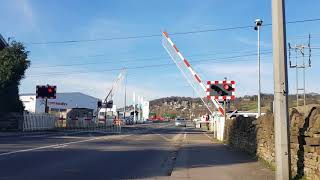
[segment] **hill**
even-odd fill
[[[177,116],[188,118],[193,118],[198,117],[205,114],[209,112],[205,106],[202,102],[200,98],[182,97],[173,96],[171,97],[166,97],[157,99],[150,101],[150,115],[155,115],[165,117],[169,117],[173,118]],[[230,110],[234,110],[256,112],[257,104],[257,95],[247,96],[239,97],[230,103]],[[266,112],[271,110],[272,106],[273,98],[273,94],[261,94],[261,100],[262,112]],[[320,95],[316,93],[306,94],[306,104],[320,104]],[[296,107],[296,95],[289,95],[289,107]],[[209,102],[210,108],[214,109],[213,104]],[[208,102],[207,98],[203,98],[204,101]],[[300,105],[304,104],[301,100]]]

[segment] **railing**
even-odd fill
[[[23,116],[23,126],[22,130],[25,132],[34,131],[57,130],[58,131],[70,131],[93,132],[100,132],[117,133],[121,133],[121,123],[115,123],[114,119],[110,118],[105,120],[100,121],[95,118],[81,117],[82,118],[65,119],[59,118],[53,115],[47,114],[29,114],[25,113]]]
[[[55,129],[55,123],[57,119],[57,117],[53,115],[45,114],[25,114],[27,113],[23,114],[23,126],[22,130],[25,131],[30,131],[47,130],[51,130]]]

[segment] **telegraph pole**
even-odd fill
[[[286,37],[285,14],[285,0],[272,0],[272,29],[273,41],[274,75],[274,111],[275,147],[276,176],[276,180],[287,180],[291,179],[291,165],[290,158],[291,158],[290,151],[289,128],[288,105],[288,88],[287,65]]]

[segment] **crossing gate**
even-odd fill
[[[221,105],[216,99],[212,98],[210,98],[214,106],[214,107],[210,107],[208,103],[204,101],[203,97],[207,97],[207,88],[203,81],[199,75],[192,67],[188,60],[185,58],[169,36],[168,32],[163,32],[162,35],[162,44],[165,49],[169,55],[189,84],[195,91],[197,95],[201,100],[211,114],[216,117],[213,122],[215,127],[217,127],[214,131],[215,135],[219,140],[223,140],[223,132],[216,132],[219,131],[223,131],[225,122],[225,119],[224,114],[225,114],[224,110]],[[215,107],[217,111],[212,111]],[[219,136],[217,135],[220,134]]]

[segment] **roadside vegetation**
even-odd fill
[[[13,41],[9,46],[1,50],[0,51],[0,113],[2,112],[6,113],[7,112],[23,112],[24,108],[22,103],[19,99],[19,88],[20,82],[24,77],[26,69],[30,66],[30,61],[26,58],[28,58],[28,53],[22,43]]]

